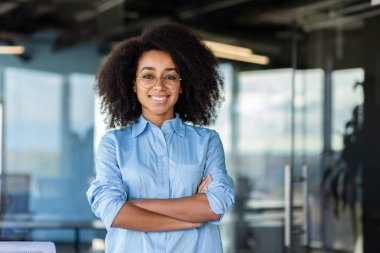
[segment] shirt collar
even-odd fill
[[[176,113],[174,119],[170,120],[170,122],[175,131],[179,136],[184,137],[185,135],[185,125],[181,118],[180,118],[178,113]]]
[[[141,114],[140,117],[136,120],[132,126],[132,137],[134,137],[134,138],[141,134],[145,129],[147,125],[148,122]]]
[[[151,124],[148,120],[143,117],[143,115],[139,115],[141,116],[136,120],[132,126],[132,137],[136,137],[142,133],[146,128],[149,122]],[[185,135],[185,125],[181,118],[180,118],[178,113],[176,113],[174,119],[168,120],[164,122],[169,122],[175,131],[179,136],[184,137]]]

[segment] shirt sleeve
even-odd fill
[[[208,147],[206,159],[205,170],[205,176],[210,175],[212,176],[212,181],[209,185],[206,194],[212,211],[217,214],[221,214],[221,218],[217,221],[211,223],[219,224],[222,218],[224,213],[231,207],[234,202],[234,184],[232,179],[227,173],[225,165],[225,158],[222,143],[218,134],[216,131],[211,131]]]
[[[115,137],[112,132],[108,132],[101,139],[96,156],[96,179],[91,183],[87,193],[87,198],[94,214],[103,221],[107,229],[110,229],[113,221],[122,206],[128,200],[127,187],[123,184],[121,175],[116,156],[116,142]]]

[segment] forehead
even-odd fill
[[[171,56],[167,53],[163,51],[155,50],[149,50],[151,51],[144,52],[141,57],[138,63],[138,70],[139,70],[146,67],[153,68],[159,70],[167,68],[174,68],[176,67],[173,61]]]

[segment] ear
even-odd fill
[[[133,91],[136,93],[137,92],[136,89],[136,84],[134,83],[133,87]]]

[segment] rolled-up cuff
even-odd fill
[[[218,192],[209,191],[205,193],[208,200],[211,210],[216,214],[221,214],[220,219],[216,221],[212,221],[211,223],[218,225],[221,221],[225,213],[233,203],[234,201],[233,196],[233,194],[231,198],[228,193],[227,195],[223,193],[222,194],[218,194]],[[220,197],[217,195],[224,196],[224,198]]]
[[[119,212],[121,208],[124,204],[126,202],[120,201],[116,202],[118,203],[113,203],[114,207],[110,211],[104,218],[103,221],[106,228],[108,230],[110,229],[115,218]]]

